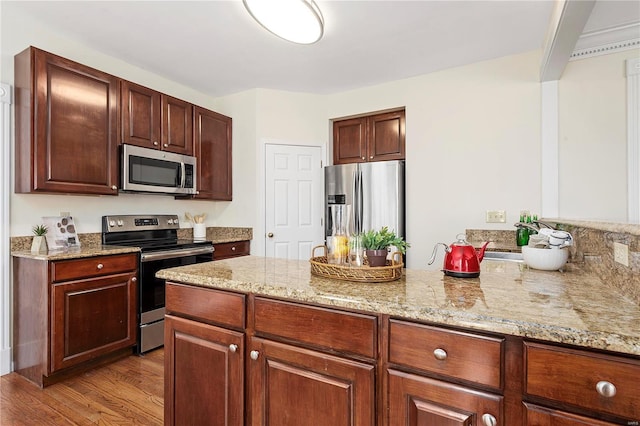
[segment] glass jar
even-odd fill
[[[332,221],[332,232],[331,236],[327,237],[327,249],[328,247],[327,260],[329,264],[349,264],[349,239],[348,226],[350,218],[351,205],[341,204],[329,205]]]

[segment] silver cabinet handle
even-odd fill
[[[442,348],[438,348],[433,351],[434,357],[438,360],[446,360],[447,356],[447,352],[443,349]]]
[[[116,185],[112,185],[111,189],[115,191],[116,190],[118,189]]]
[[[496,426],[497,424],[497,420],[493,415],[486,413],[482,415],[482,424],[485,426]]]
[[[100,270],[104,268],[104,265],[102,263],[98,263],[100,264],[97,264],[97,269]]]
[[[616,389],[615,385],[610,382],[606,381],[599,381],[596,385],[596,389],[598,393],[599,394],[604,397],[610,398],[616,395],[617,390]]]
[[[255,350],[250,352],[250,358],[255,361],[256,360],[258,359],[259,355],[259,351],[258,351]]]
[[[365,160],[365,159],[364,155],[361,159],[364,160]]]
[[[237,250],[236,249],[236,247],[234,246],[230,249],[233,251]]]
[[[159,145],[157,141],[154,141],[153,144],[154,146],[158,146]]]
[[[230,344],[229,347],[230,352],[235,353],[237,351],[238,347],[238,346],[234,344]]]
[[[132,277],[131,280],[133,282],[137,282],[137,277]]]
[[[168,144],[164,143],[166,144],[163,144],[164,147],[168,147]]]
[[[373,159],[374,157],[375,156],[370,156],[370,159]]]

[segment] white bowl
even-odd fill
[[[523,262],[533,269],[552,271],[561,269],[564,266],[568,259],[569,253],[568,249],[564,248],[561,249],[557,248],[539,248],[524,246],[522,248]]]

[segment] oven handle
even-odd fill
[[[169,250],[146,253],[141,253],[141,263],[160,260],[183,257],[205,254],[214,253],[214,246],[205,246],[207,247],[193,248],[182,249],[174,250]]]

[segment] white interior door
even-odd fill
[[[323,180],[320,147],[266,144],[265,153],[265,256],[271,257],[306,260],[310,258],[312,248],[323,243],[322,211],[324,206],[323,199]]]

